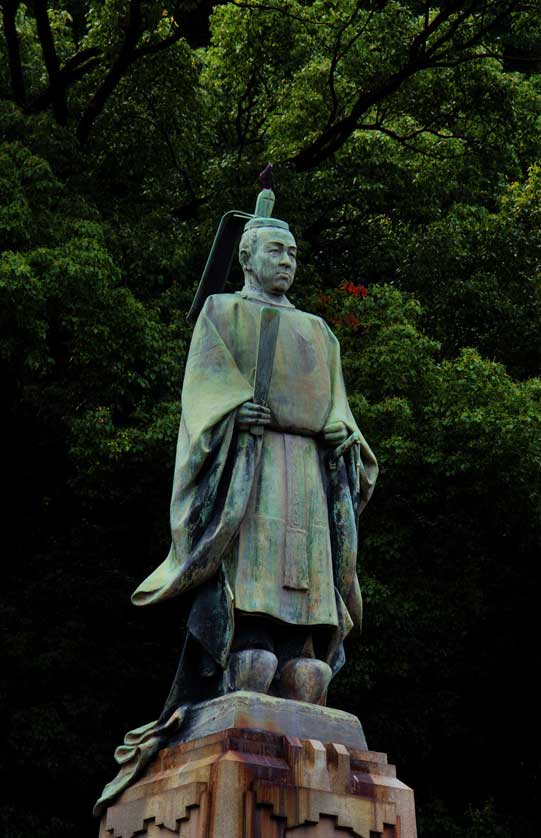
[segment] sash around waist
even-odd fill
[[[279,426],[271,423],[264,426],[266,430],[285,434],[296,435],[311,438],[316,438],[320,437],[320,432],[311,431],[311,430],[283,426]]]

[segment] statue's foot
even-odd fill
[[[278,695],[282,697],[315,704],[325,704],[326,693],[332,677],[331,667],[321,660],[309,658],[294,658],[286,663],[281,671],[279,679],[276,683]]]
[[[267,693],[275,675],[279,659],[271,652],[263,649],[250,649],[231,653],[226,675],[229,690],[248,690],[263,693]]]

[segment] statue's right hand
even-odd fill
[[[256,425],[264,426],[270,423],[271,415],[270,409],[266,406],[247,401],[238,408],[236,422],[241,430],[248,430],[251,426]]]

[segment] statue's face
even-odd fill
[[[255,249],[250,258],[248,265],[257,284],[268,294],[279,296],[285,294],[293,284],[296,267],[296,257],[297,251],[295,239],[289,231],[277,228],[262,228],[258,231]]]

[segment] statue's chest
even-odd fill
[[[273,414],[273,422],[285,427],[299,428],[317,432],[323,427],[331,407],[331,383],[328,359],[328,347],[324,332],[318,320],[295,310],[285,310],[281,314],[268,400]],[[238,313],[229,344],[232,349],[235,360],[241,372],[250,383],[254,384],[259,336],[260,307],[247,302]]]

